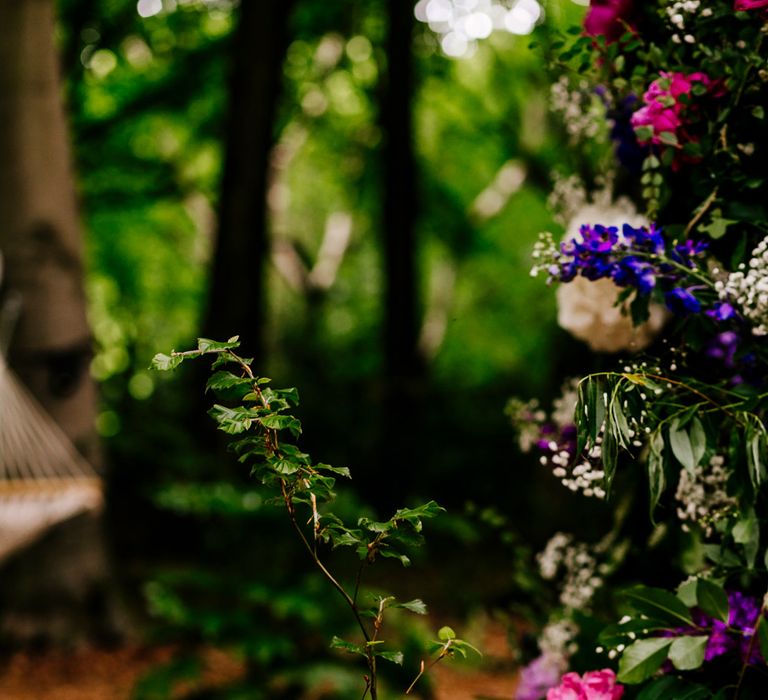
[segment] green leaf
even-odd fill
[[[624,594],[635,609],[639,612],[655,619],[668,620],[677,625],[693,626],[693,621],[687,607],[673,594],[663,589],[639,586],[625,592]]]
[[[635,133],[639,142],[647,142],[651,140],[654,135],[654,130],[652,126],[643,126],[635,127]]]
[[[406,555],[396,551],[389,549],[380,549],[379,552],[380,555],[385,558],[395,558],[399,560],[404,567],[409,567],[411,563],[410,558]],[[367,547],[365,553],[367,556]]]
[[[177,368],[183,361],[185,357],[178,355],[170,355],[159,353],[153,357],[150,368],[161,371],[168,371]]]
[[[614,426],[614,431],[617,436],[619,444],[626,449],[629,449],[630,443],[630,429],[628,423],[620,406],[620,399],[617,391],[611,401],[610,414],[611,420]]]
[[[610,428],[609,424],[606,422],[606,429],[603,436],[601,459],[605,478],[604,482],[606,491],[609,492],[611,487],[617,464],[618,456],[618,444],[614,433]]]
[[[425,603],[420,599],[415,599],[410,601],[401,603],[394,604],[390,607],[406,609],[414,613],[421,615],[427,615],[427,607]]]
[[[273,459],[269,462],[274,470],[282,475],[287,476],[294,474],[299,470],[301,465],[295,462],[281,458],[279,459]]]
[[[376,651],[374,656],[380,657],[386,660],[396,664],[402,666],[404,661],[404,654],[399,651]]]
[[[211,389],[216,390],[221,390],[235,387],[251,385],[251,380],[247,378],[237,376],[228,371],[217,371],[209,378],[206,384],[206,391]]]
[[[289,429],[293,435],[298,435],[301,431],[301,426],[300,421],[292,416],[277,414],[272,414],[265,416],[258,417],[258,422],[266,428],[276,430]]]
[[[705,651],[708,638],[707,636],[682,636],[676,638],[669,649],[668,657],[676,669],[683,671],[698,669],[704,662]]]
[[[650,155],[644,160],[642,168],[644,170],[652,170],[657,169],[662,165],[657,157],[653,155]],[[652,135],[652,129],[651,131],[651,137]]]
[[[392,519],[393,521],[400,520],[405,520],[414,524],[424,518],[428,518],[435,517],[446,510],[433,500],[414,508],[408,508],[398,509]],[[420,530],[420,523],[415,529]]]
[[[237,348],[240,344],[237,336],[233,336],[227,342],[220,342],[204,338],[198,338],[198,349],[200,353],[215,352]]]
[[[764,457],[766,450],[766,432],[765,427],[761,421],[755,416],[749,414],[749,422],[745,431],[746,449],[747,463],[750,477],[753,487],[757,490],[760,486],[766,475],[766,471]]]
[[[700,607],[704,612],[712,617],[727,623],[729,618],[729,609],[728,596],[724,589],[711,581],[706,579],[700,578],[697,582],[696,594],[698,607]]]
[[[742,568],[743,564],[739,557],[730,549],[718,544],[704,544],[702,549],[706,557],[719,566],[726,568]]]
[[[481,657],[483,656],[482,652],[473,645],[465,640],[457,638],[453,640],[451,647],[462,653],[465,658],[466,656],[465,650],[469,650]]]
[[[678,139],[675,133],[667,131],[662,131],[659,135],[661,142],[666,145],[675,146],[679,145]]]
[[[695,578],[690,578],[679,585],[677,589],[677,596],[689,609],[697,606],[697,590],[699,579]]]
[[[688,682],[673,676],[667,675],[653,681],[643,688],[638,695],[636,700],[708,700],[711,696],[711,691],[700,685],[694,685]]]
[[[665,661],[673,640],[668,638],[650,638],[637,641],[625,648],[619,663],[618,681],[629,684],[639,684],[652,676]]]
[[[636,617],[621,623],[617,623],[609,625],[602,629],[598,636],[599,643],[608,647],[615,647],[621,644],[627,645],[637,637],[641,636],[645,637],[654,633],[664,631],[669,629],[670,625],[662,621],[646,618]]]
[[[758,520],[753,509],[749,509],[733,528],[732,533],[735,543],[743,545],[746,560],[749,569],[753,569],[759,549],[760,531]]]
[[[758,639],[761,651],[764,659],[768,659],[768,625],[764,616],[763,616],[758,627]]]
[[[348,653],[357,654],[364,656],[367,656],[365,649],[359,645],[347,641],[342,639],[337,636],[333,636],[330,646],[332,648],[343,650]]]
[[[299,403],[299,396],[297,388],[287,388],[283,389],[275,390],[274,393],[281,398],[291,403],[296,407]]]
[[[679,418],[675,418],[671,423],[668,432],[670,444],[674,455],[683,467],[692,472],[697,465],[693,449],[691,438],[687,430],[681,427]]]
[[[705,225],[699,225],[699,230],[707,234],[711,238],[715,240],[722,238],[726,234],[729,227],[738,221],[715,217],[712,221]]]
[[[663,456],[665,444],[663,434],[661,430],[656,430],[653,435],[650,441],[650,449],[647,464],[648,470],[650,505],[651,519],[653,522],[653,514],[663,492],[666,486],[666,482]]]
[[[447,626],[443,626],[438,632],[438,637],[442,642],[455,639],[456,635],[454,631],[451,627]]]
[[[691,421],[689,429],[689,435],[694,465],[698,466],[706,451],[706,434],[702,424],[698,417],[694,417]]]
[[[313,468],[319,471],[329,471],[336,474],[340,475],[346,478],[351,479],[351,475],[350,470],[346,467],[334,467],[330,465],[322,463],[316,464]]]
[[[218,424],[218,428],[224,432],[230,434],[238,434],[249,430],[257,416],[250,409],[240,408],[231,408],[216,404],[209,411],[209,415],[211,415]]]

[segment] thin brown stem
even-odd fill
[[[719,189],[717,185],[704,202],[695,215],[687,225],[685,231],[685,235],[688,236],[712,205],[716,201]]]
[[[752,633],[743,663],[741,668],[737,685],[734,696],[734,700],[738,700],[742,687],[746,672],[750,665],[750,660],[753,653],[755,644],[758,638],[760,626],[763,620],[765,613],[765,606],[762,606],[758,618],[753,628]]]
[[[358,596],[361,583],[363,570],[366,563],[364,559],[359,565],[356,577],[353,598],[353,602],[357,603]]]
[[[438,663],[444,658],[449,655],[449,651],[452,640],[448,640],[441,650],[440,653],[430,664],[425,666],[425,663],[422,659],[419,672],[411,684],[405,692],[406,695],[410,694],[416,683]]]

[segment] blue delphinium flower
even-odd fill
[[[697,313],[701,311],[701,303],[688,289],[677,287],[669,291],[665,295],[665,303],[670,310],[677,315],[683,316],[693,313]]]

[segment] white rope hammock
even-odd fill
[[[67,436],[7,366],[0,351],[0,563],[16,551],[32,543],[53,526],[84,512],[98,510],[103,504],[102,482],[92,466],[80,455]]]

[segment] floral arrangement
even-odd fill
[[[559,288],[560,323],[599,351],[614,353],[613,368],[569,382],[550,413],[534,402],[511,401],[509,410],[523,449],[537,451],[541,462],[563,486],[576,494],[614,504],[614,527],[598,544],[579,543],[573,535],[558,532],[537,559],[541,578],[559,585],[558,603],[538,635],[539,655],[522,670],[517,700],[768,698],[768,429],[768,121],[768,0],[591,0],[584,23],[565,37],[550,37],[551,67],[559,77],[553,89],[554,108],[569,118],[568,133],[592,157],[603,140],[602,180],[575,183],[573,173],[558,183],[558,197],[579,203],[561,218],[571,221],[564,240],[545,232],[535,248],[533,272]],[[616,331],[621,323],[637,332]]]

